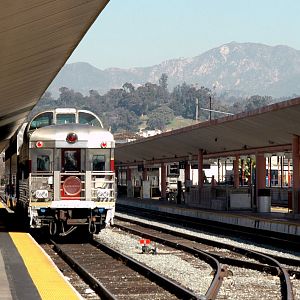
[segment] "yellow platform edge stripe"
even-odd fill
[[[10,209],[8,205],[4,202],[2,202],[4,201],[0,199],[0,209],[7,209],[5,210],[9,213],[14,213],[14,211]]]
[[[73,300],[84,299],[79,294],[64,277],[48,255],[28,233],[10,232],[10,236],[23,260],[28,272],[40,295],[43,300]]]

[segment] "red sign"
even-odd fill
[[[63,186],[63,190],[66,196],[77,196],[81,191],[81,181],[78,177],[74,176],[68,176],[64,181]]]
[[[145,245],[149,245],[150,243],[150,239],[141,239],[139,240],[140,244]]]

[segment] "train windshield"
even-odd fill
[[[53,124],[53,113],[51,112],[47,112],[39,115],[35,118],[31,122],[29,130],[33,130],[47,126]]]
[[[33,173],[36,172],[51,172],[52,170],[53,152],[53,150],[51,149],[32,149],[31,153],[32,169]]]
[[[56,124],[65,124],[76,123],[76,121],[75,114],[70,114],[64,113],[66,114],[57,114],[56,117]]]
[[[66,149],[62,150],[62,170],[65,171],[80,171],[80,150],[78,149],[72,149],[64,150]]]
[[[99,121],[94,115],[84,112],[79,112],[79,123],[82,124],[87,124],[89,125],[102,127]]]
[[[86,167],[88,171],[89,170],[94,172],[105,171],[110,171],[110,163],[112,152],[111,154],[112,149],[88,149],[87,152],[87,161],[88,163]]]
[[[50,159],[49,155],[38,155],[37,158],[37,171],[41,171],[48,172],[50,171]]]
[[[93,155],[92,162],[92,170],[95,171],[105,171],[105,156],[103,155]]]

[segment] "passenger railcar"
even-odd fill
[[[112,134],[103,128],[101,121],[96,115],[88,111],[82,110],[61,108],[37,114],[28,124],[24,131],[22,144],[19,149],[16,185],[17,194],[16,205],[18,209],[26,213],[30,228],[48,228],[50,235],[66,235],[74,230],[79,226],[85,226],[89,233],[97,233],[108,224],[113,222],[116,195],[115,190],[114,154],[115,141]]]

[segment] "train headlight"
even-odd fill
[[[37,149],[38,148],[42,148],[44,144],[43,143],[42,141],[37,141],[36,144]]]
[[[75,143],[76,141],[77,143],[78,138],[77,134],[73,132],[71,133],[69,133],[66,138],[66,141],[71,144]]]
[[[105,209],[103,208],[94,208],[93,212],[93,216],[94,215],[98,216],[104,213],[105,211]]]

